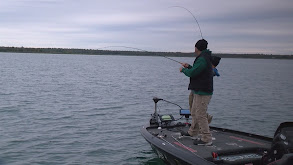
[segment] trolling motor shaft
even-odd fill
[[[155,110],[153,115],[152,113],[152,116],[150,120],[150,124],[153,125],[159,125],[158,118],[157,108],[157,104],[160,100],[164,100],[163,99],[155,97],[154,96],[153,100],[155,103]]]

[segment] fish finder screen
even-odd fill
[[[181,109],[180,111],[180,115],[190,115],[190,110],[188,109]]]

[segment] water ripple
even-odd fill
[[[146,123],[154,108],[152,97],[156,96],[177,103],[183,107],[188,107],[188,78],[178,72],[178,66],[171,61],[155,57],[94,56],[74,55],[9,54],[0,53],[3,58],[0,62],[1,70],[1,77],[0,84],[3,90],[0,91],[0,164],[10,165],[49,164],[63,165],[86,164],[164,164],[157,157],[149,145],[140,134],[140,127]],[[292,61],[280,60],[223,59],[219,65],[220,77],[215,78],[215,91],[208,111],[214,116],[212,124],[216,126],[271,136],[280,122],[291,120],[293,104],[292,71]],[[159,106],[160,113],[171,113],[178,118],[178,108],[165,104]],[[193,62],[193,58],[180,58],[180,61]]]

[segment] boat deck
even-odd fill
[[[187,155],[193,154],[196,158],[196,156],[217,164],[244,164],[247,162],[255,162],[255,165],[259,163],[262,157],[265,152],[270,149],[272,139],[256,135],[236,131],[213,127],[211,127],[211,131],[213,139],[213,146],[202,146],[194,145],[192,137],[185,136],[181,136],[180,131],[187,131],[189,127],[183,126],[177,126],[175,127],[164,128],[152,127],[147,127],[146,129],[153,137],[161,140],[162,145],[167,145],[171,146],[168,152],[172,152],[172,150],[172,146],[174,150],[181,151]],[[157,146],[161,149],[165,148]]]

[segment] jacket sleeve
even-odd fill
[[[207,63],[203,57],[199,57],[196,62],[195,62],[191,68],[183,68],[182,71],[187,77],[194,77],[198,75],[207,67]]]

